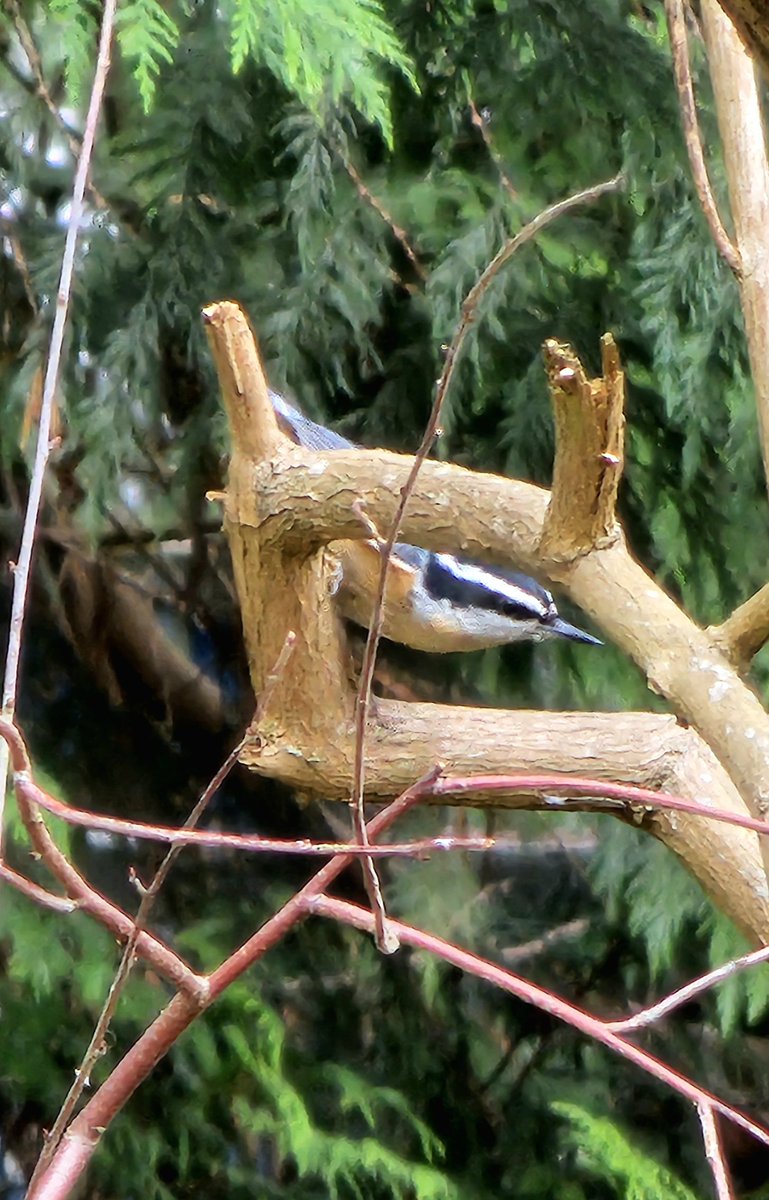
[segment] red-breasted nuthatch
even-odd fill
[[[383,633],[388,638],[417,649],[438,652],[471,650],[524,640],[541,641],[555,636],[600,646],[600,640],[565,621],[559,615],[551,593],[533,579],[516,571],[487,566],[446,553],[435,553],[400,541],[395,545],[389,568]],[[337,593],[342,615],[367,628],[380,567],[378,546],[373,540],[359,540],[331,544],[341,566]],[[355,449],[355,444],[335,432],[312,421],[274,391],[269,394],[283,431],[299,444],[315,450]]]

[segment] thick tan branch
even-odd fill
[[[743,671],[749,667],[751,659],[769,639],[769,584],[767,584],[738,608],[719,626],[711,627],[709,632],[722,651],[730,660],[738,670]]]
[[[644,715],[506,713],[380,701],[366,731],[367,796],[395,796],[438,761],[453,773],[503,772],[539,767],[661,787],[722,807],[741,809],[740,793],[760,815],[769,804],[769,723],[758,702],[740,680],[709,635],[696,627],[629,555],[619,534],[612,541],[616,476],[602,473],[620,455],[622,379],[612,342],[604,342],[605,413],[600,419],[589,386],[568,418],[599,464],[589,463],[592,485],[578,510],[585,534],[577,557],[544,555],[541,546],[549,494],[535,487],[434,462],[424,462],[404,523],[404,537],[429,548],[454,550],[505,564],[511,562],[560,582],[643,667],[651,684],[699,729],[715,756],[691,730],[679,728],[673,718]],[[243,759],[258,770],[313,793],[346,799],[350,794],[354,756],[353,689],[346,673],[346,645],[333,596],[338,580],[333,567],[348,554],[345,544],[368,536],[360,517],[360,502],[380,529],[391,523],[413,460],[383,452],[314,452],[270,443],[275,455],[267,462],[256,434],[242,426],[246,377],[251,368],[238,366],[246,334],[228,340],[209,309],[209,330],[216,346],[224,393],[236,395],[230,410],[236,442],[227,501],[227,520],[254,686],[259,691],[290,627],[298,632],[294,652],[270,714]],[[679,814],[648,815],[649,828],[679,854],[712,895],[755,941],[769,937],[766,882],[756,836]],[[530,805],[533,798],[496,793],[471,801]],[[256,379],[257,405],[267,403],[265,382]]]
[[[769,246],[766,239],[769,226],[769,173],[760,100],[753,65],[734,26],[715,0],[702,0],[702,16],[727,176],[736,243],[742,266],[740,289],[751,368],[755,392],[761,448],[766,478],[769,486]]]
[[[769,0],[721,0],[721,7],[734,24],[745,46],[764,70],[765,75],[769,76]]]
[[[568,563],[543,558],[539,550],[549,494],[543,489],[443,463],[426,462],[412,497],[403,530],[404,538],[429,548],[455,551],[501,563],[511,563],[559,583],[640,666],[653,689],[668,699],[676,712],[697,728],[731,776],[753,813],[762,816],[769,814],[769,719],[757,698],[743,682],[708,633],[696,626],[628,552],[622,539]],[[391,520],[399,490],[408,475],[409,459],[384,452],[336,452],[314,457],[309,467],[306,452],[293,451],[278,463],[273,474],[255,470],[252,490],[260,496],[258,519],[266,539],[288,540],[296,546],[361,536],[360,523],[350,509],[355,496],[381,524]]]
[[[552,495],[544,527],[541,550],[545,557],[570,559],[595,547],[605,545],[620,536],[615,517],[615,505],[623,461],[624,441],[624,379],[614,338],[608,333],[602,340],[603,376],[596,379],[588,379],[580,361],[569,346],[550,340],[544,344],[545,366],[551,391],[556,429],[556,454],[554,466]]]
[[[510,712],[424,704],[379,701],[366,743],[367,794],[371,798],[390,799],[437,761],[444,763],[447,774],[498,773],[538,770],[545,762],[555,773],[583,774],[674,792],[702,803],[744,812],[744,806],[719,764],[693,731],[680,726],[673,717],[638,713],[623,714]],[[769,939],[769,905],[757,836],[751,833],[684,814],[660,812],[646,814],[642,825],[676,853],[716,902],[756,943]],[[298,754],[296,745],[277,739],[245,751],[242,761],[301,790],[342,800],[348,798],[355,741],[351,731],[331,745],[318,738],[309,740]],[[462,796],[462,805],[517,808],[541,807],[541,797],[512,792]]]

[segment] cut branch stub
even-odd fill
[[[338,568],[335,556],[316,542],[299,547],[270,535],[264,521],[263,494],[258,482],[260,466],[269,462],[270,473],[293,454],[301,454],[278,428],[253,331],[239,306],[225,301],[203,311],[231,431],[232,447],[225,504],[225,527],[230,547],[254,695],[260,698],[291,631],[295,634],[293,650],[280,679],[280,697],[255,731],[255,745],[280,744],[288,755],[310,755],[347,733],[355,700],[349,678],[348,654],[344,632],[332,602]]]
[[[556,425],[556,447],[552,495],[542,536],[541,551],[548,559],[568,561],[595,548],[607,546],[619,536],[615,515],[616,498],[623,465],[624,428],[624,379],[614,338],[607,333],[602,340],[603,376],[590,380],[572,348],[552,340],[545,341],[543,351]]]

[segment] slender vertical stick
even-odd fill
[[[108,71],[117,0],[105,0],[95,72],[75,179],[43,389],[36,448],[18,560],[13,566],[13,587],[10,626],[2,693],[2,716],[13,720],[16,705],[20,660],[32,561],[45,472],[50,452],[50,434],[60,370],[64,337],[70,305],[76,246],[83,215],[83,201]],[[2,849],[3,818],[9,759],[7,743],[0,743],[0,853]]]

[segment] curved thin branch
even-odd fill
[[[697,118],[695,101],[689,62],[687,31],[683,0],[665,0],[665,6],[673,63],[675,81],[678,94],[685,143],[697,195],[718,252],[738,279],[742,276],[740,253],[730,238],[721,220],[710,185]]]
[[[355,747],[352,781],[351,808],[356,836],[365,840],[364,798],[365,782],[365,741],[377,652],[384,626],[385,600],[390,562],[399,531],[421,468],[438,434],[443,406],[469,330],[477,317],[477,311],[491,283],[517,252],[562,215],[618,189],[623,179],[618,177],[575,194],[543,210],[501,248],[482,273],[463,302],[460,318],[447,351],[424,435],[414,458],[407,478],[401,489],[388,534],[381,548],[379,577],[372,605],[355,706]],[[385,937],[384,911],[379,880],[372,861],[363,859],[364,882],[376,917],[377,941],[380,948],[388,952],[396,948]]]

